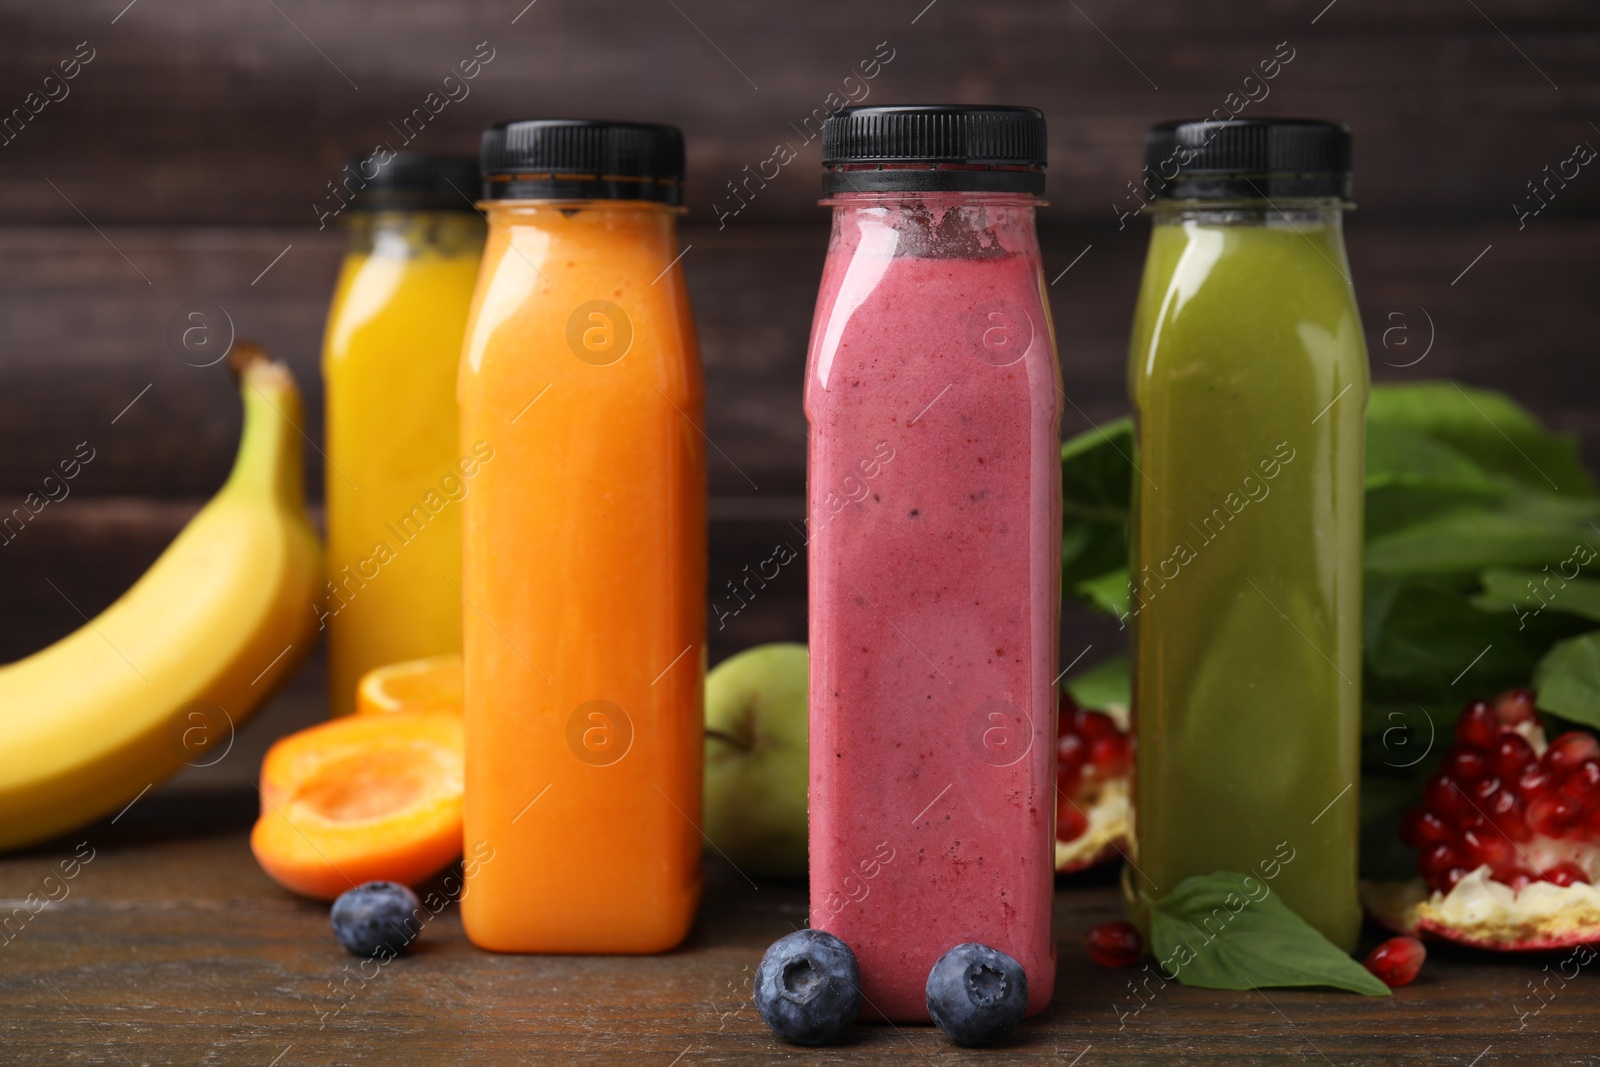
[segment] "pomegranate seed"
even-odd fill
[[[1082,737],[1075,733],[1065,733],[1058,738],[1057,747],[1058,767],[1064,771],[1070,767],[1075,773],[1081,768],[1088,758],[1088,747]]]
[[[1496,699],[1494,709],[1498,720],[1505,726],[1514,727],[1522,723],[1538,720],[1534,692],[1524,688],[1507,690]]]
[[[1516,893],[1520,893],[1539,879],[1539,875],[1523,867],[1513,867],[1505,873],[1495,873],[1496,880],[1503,881]]]
[[[1565,837],[1573,833],[1581,823],[1583,812],[1577,805],[1563,797],[1546,793],[1537,797],[1529,803],[1527,813],[1527,824],[1534,833],[1557,838]]]
[[[1058,787],[1065,796],[1073,796],[1077,793],[1083,770],[1088,760],[1088,745],[1080,735],[1075,733],[1064,733],[1057,740],[1057,773]]]
[[[1423,783],[1421,804],[1406,813],[1399,825],[1400,840],[1417,851],[1417,871],[1434,891],[1449,893],[1470,871],[1487,869],[1492,878],[1517,890],[1542,879],[1562,886],[1590,882],[1590,868],[1600,864],[1600,735],[1587,729],[1570,730],[1546,744],[1533,690],[1513,688],[1491,701],[1478,700],[1465,706],[1454,727],[1454,742],[1441,756],[1438,771]],[[1531,868],[1524,847],[1543,850],[1559,842],[1582,842],[1577,851],[1569,843],[1556,855],[1568,857],[1541,873]]]
[[[1115,968],[1136,966],[1142,956],[1142,940],[1138,930],[1132,923],[1120,920],[1099,925],[1091,929],[1086,936],[1085,945],[1089,958],[1099,966]]]
[[[1077,721],[1078,731],[1089,741],[1120,734],[1114,720],[1104,713],[1095,711],[1078,712]]]
[[[1544,870],[1543,875],[1545,880],[1558,886],[1569,886],[1576,883],[1582,883],[1586,884],[1590,882],[1587,872],[1580,866],[1572,862],[1563,862]]]
[[[1459,864],[1456,849],[1450,843],[1440,843],[1427,847],[1418,856],[1418,869],[1420,874],[1431,883],[1441,873]]]
[[[1129,737],[1119,732],[1095,738],[1089,745],[1089,762],[1102,777],[1119,776],[1126,772],[1130,759],[1130,750]]]
[[[1480,700],[1469,705],[1458,719],[1455,732],[1458,742],[1484,750],[1492,748],[1498,738],[1500,730],[1500,723],[1490,702]]]
[[[1444,841],[1448,835],[1448,829],[1442,820],[1422,806],[1416,806],[1411,809],[1402,820],[1400,831],[1402,841],[1409,847],[1418,848]]]
[[[1568,775],[1562,787],[1564,792],[1585,807],[1592,806],[1596,800],[1600,800],[1600,760],[1587,759],[1577,765]]]
[[[1487,753],[1473,746],[1462,746],[1452,750],[1442,763],[1442,769],[1455,780],[1463,783],[1477,779],[1484,775],[1488,765]]]
[[[1519,870],[1523,869],[1518,857],[1509,849],[1501,862],[1491,865],[1491,873],[1492,877],[1503,880],[1502,876],[1508,878],[1515,875]]]
[[[1502,779],[1511,780],[1518,778],[1524,769],[1535,762],[1537,758],[1531,746],[1521,735],[1513,733],[1504,733],[1497,742],[1492,763],[1495,771]]]
[[[1365,967],[1389,987],[1396,988],[1406,985],[1415,979],[1426,957],[1426,947],[1414,937],[1395,937],[1377,946],[1365,960]]]
[[[1058,799],[1057,810],[1057,839],[1063,842],[1073,842],[1089,830],[1089,823],[1087,818],[1077,805],[1064,797]]]
[[[1104,784],[1128,776],[1132,762],[1132,746],[1128,736],[1108,714],[1079,707],[1066,691],[1059,697],[1056,749],[1057,766],[1056,783],[1059,791],[1056,816],[1056,839],[1061,842],[1076,842],[1089,831],[1091,813],[1100,801]]]
[[[1563,806],[1559,798],[1546,794],[1541,794],[1532,798],[1528,803],[1527,820],[1530,830],[1537,834],[1550,834],[1554,830],[1560,829],[1557,809]]]
[[[1571,731],[1558,737],[1550,744],[1543,757],[1544,766],[1556,771],[1570,771],[1586,760],[1593,760],[1600,756],[1600,741],[1591,734],[1579,731]]]
[[[1474,866],[1489,865],[1492,869],[1509,865],[1513,854],[1511,843],[1507,838],[1491,829],[1483,831],[1470,830],[1463,834],[1462,841],[1467,861]]]
[[[1497,829],[1510,841],[1520,843],[1530,841],[1533,835],[1524,818],[1525,809],[1520,799],[1504,791],[1495,797],[1496,809],[1492,814],[1491,823]]]
[[[1424,802],[1428,808],[1447,822],[1456,820],[1463,815],[1471,813],[1467,799],[1448,775],[1441,772],[1430,776],[1424,784],[1423,793]]]
[[[1553,779],[1550,771],[1538,764],[1532,764],[1516,778],[1518,791],[1529,800],[1548,791],[1552,787]]]

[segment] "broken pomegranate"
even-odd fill
[[[1364,961],[1367,970],[1391,988],[1397,988],[1409,984],[1418,974],[1426,955],[1425,946],[1414,937],[1401,936],[1387,940],[1375,948]]]
[[[1114,705],[1102,711],[1080,708],[1064,688],[1060,697],[1057,746],[1057,797],[1056,872],[1071,872],[1119,858],[1127,848],[1131,820],[1130,787],[1132,745],[1128,730],[1128,709]]]
[[[1122,968],[1136,966],[1142,957],[1142,939],[1138,930],[1132,923],[1125,920],[1119,920],[1098,925],[1090,930],[1085,938],[1085,947],[1090,960],[1100,966],[1110,968]]]
[[[1420,882],[1363,886],[1364,899],[1378,921],[1402,933],[1420,932],[1463,943],[1504,950],[1542,950],[1600,941],[1600,892],[1593,884],[1600,876],[1600,741],[1586,731],[1569,731],[1547,744],[1531,690],[1518,689],[1467,706],[1456,725],[1454,744],[1442,754],[1438,771],[1424,783],[1422,803],[1407,813],[1400,825],[1401,840],[1417,851]]]

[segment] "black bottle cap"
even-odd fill
[[[1030,107],[947,105],[943,106],[865,106],[844,108],[827,118],[822,127],[822,156],[825,192],[925,192],[956,191],[1043,194],[1046,157],[1046,122],[1041,112]]]
[[[666,125],[580,120],[516,120],[489,125],[482,137],[481,164],[484,199],[604,199],[653,201],[681,205],[684,170],[683,137],[678,129]]]
[[[1348,200],[1352,194],[1352,136],[1345,124],[1323,120],[1262,118],[1250,119],[1169,121],[1156,125],[1147,133],[1145,150],[1146,184],[1161,198],[1218,200],[1332,197]]]
[[[472,201],[478,187],[477,161],[469,156],[400,152],[382,149],[374,153],[353,157],[345,164],[343,185],[352,195],[351,209],[369,211],[476,211]]]

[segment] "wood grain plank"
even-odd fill
[[[9,928],[0,975],[0,1035],[13,1062],[152,1063],[367,1064],[726,1063],[817,1063],[1280,1064],[1298,1062],[1543,1064],[1591,1061],[1593,995],[1580,980],[1558,990],[1522,1030],[1514,1007],[1533,1007],[1528,990],[1546,962],[1436,949],[1417,983],[1384,1000],[1320,991],[1225,992],[1149,984],[1140,1010],[1131,988],[1143,972],[1095,968],[1080,948],[1086,930],[1121,913],[1109,870],[1058,880],[1054,918],[1059,955],[1056,1002],[998,1051],[957,1050],[929,1027],[858,1027],[839,1046],[799,1052],[767,1033],[749,1000],[749,979],[767,943],[806,921],[804,886],[745,880],[720,859],[708,856],[706,894],[697,926],[682,949],[654,958],[485,955],[466,943],[454,906],[429,919],[415,954],[365,971],[330,938],[325,906],[293,898],[268,881],[251,859],[244,835],[255,808],[253,791],[189,785],[181,781],[141,801],[115,826],[97,825],[53,845],[0,860],[0,901],[10,911],[38,892],[80,841],[94,852],[59,900]]]
[[[237,396],[222,366],[198,368],[181,361],[166,338],[170,318],[201,299],[225,309],[239,335],[260,339],[292,365],[307,395],[307,436],[320,442],[319,339],[340,251],[340,237],[301,229],[113,228],[105,232],[152,279],[148,286],[101,235],[82,226],[0,229],[0,496],[23,497],[84,441],[97,453],[72,486],[73,494],[202,498],[221,485],[237,443]],[[1448,376],[1507,390],[1557,427],[1581,435],[1590,464],[1600,465],[1590,350],[1596,323],[1593,294],[1600,290],[1600,223],[1540,219],[1521,233],[1510,223],[1427,226],[1386,224],[1358,211],[1349,220],[1348,241],[1376,378],[1390,380]],[[707,388],[708,464],[713,495],[792,498],[803,493],[805,424],[801,403],[805,349],[827,235],[823,225],[684,230],[684,265],[699,321]],[[1140,219],[1119,231],[1114,225],[1045,230],[1042,244],[1067,398],[1064,435],[1126,411],[1123,360],[1148,230]],[[321,457],[307,448],[310,492],[320,494]],[[251,280],[290,244],[293,249],[258,283]]]
[[[806,219],[816,196],[817,141],[804,139],[805,118],[844,101],[1016,101],[1042,107],[1052,124],[1051,218],[1100,220],[1138,174],[1142,132],[1155,120],[1214,112],[1286,40],[1295,58],[1244,113],[1323,114],[1349,121],[1358,134],[1361,197],[1371,211],[1399,218],[1506,214],[1526,183],[1595,133],[1578,101],[1592,97],[1600,72],[1600,16],[1579,0],[1509,0],[1473,7],[1448,0],[1395,5],[1378,0],[1343,0],[1329,11],[1320,4],[1179,3],[900,3],[687,1],[677,5],[598,0],[583,5],[482,0],[441,5],[423,0],[318,5],[306,0],[167,0],[122,11],[124,0],[0,9],[0,105],[8,115],[87,39],[95,58],[2,148],[0,221],[79,223],[78,209],[100,224],[251,223],[306,225],[347,153],[383,142],[405,147],[406,120],[481,41],[495,57],[424,125],[413,121],[411,147],[472,152],[487,121],[530,113],[623,116],[679,123],[688,137],[692,217],[712,223],[728,187],[787,142],[800,154],[739,216],[739,222]],[[1564,190],[1554,211],[1593,214],[1600,205],[1600,183],[1589,177]],[[844,82],[882,43],[893,57],[870,82]]]
[[[0,664],[25,656],[74,631],[121,595],[151,564],[201,506],[196,501],[69,497],[65,502],[50,505],[8,542],[0,542],[0,587],[6,594],[0,605]],[[751,509],[720,498],[713,502],[708,583],[708,658],[713,664],[744,647],[772,641],[805,641],[805,547],[799,502],[777,501],[781,507],[764,509],[785,518],[739,518]],[[790,563],[775,567],[771,563],[777,545],[786,544],[799,554]],[[0,510],[18,501],[0,499]],[[307,670],[321,671],[320,660]]]

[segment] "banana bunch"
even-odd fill
[[[0,667],[0,851],[38,842],[118,811],[213,743],[231,739],[231,731],[289,677],[312,647],[321,568],[319,543],[307,517],[303,495],[300,396],[289,370],[255,346],[239,342],[230,357],[244,403],[244,425],[235,465],[225,485],[127,592],[85,627],[25,659]]]

